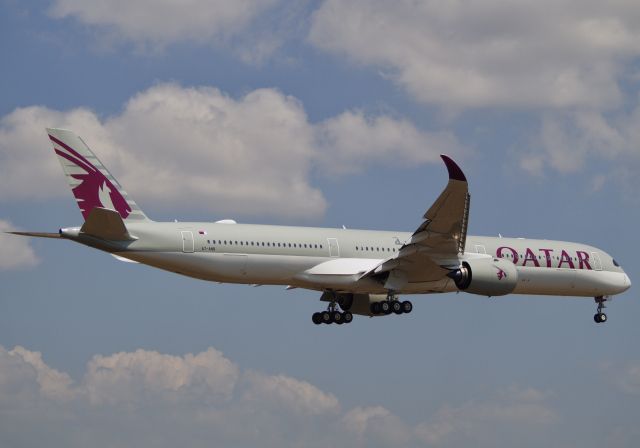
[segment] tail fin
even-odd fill
[[[117,181],[92,152],[80,137],[71,131],[62,129],[47,128],[48,134],[79,207],[85,221],[94,208],[99,207],[114,210],[126,221],[139,220],[148,220],[147,216],[127,194]]]

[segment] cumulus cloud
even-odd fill
[[[57,161],[49,149],[44,127],[60,127],[72,129],[82,137],[142,207],[149,203],[157,203],[169,207],[195,207],[208,212],[253,215],[269,214],[311,218],[321,216],[326,208],[326,202],[321,192],[310,184],[314,166],[322,166],[321,174],[349,173],[375,163],[422,163],[435,159],[438,152],[457,151],[459,146],[451,134],[422,132],[406,120],[382,115],[369,117],[359,111],[349,111],[319,123],[310,123],[301,102],[274,89],[257,89],[235,99],[212,87],[187,88],[174,84],[159,84],[130,98],[120,114],[102,119],[93,111],[82,108],[60,111],[38,106],[19,108],[0,119],[0,199],[48,198],[54,196],[69,195]]]
[[[576,107],[604,108],[618,105],[622,98],[618,82],[623,73],[624,63],[640,55],[640,8],[633,2],[604,3],[596,0],[582,1],[574,0],[526,2],[480,1],[465,2],[413,1],[386,2],[378,0],[326,0],[313,15],[309,39],[317,47],[330,52],[343,55],[355,62],[378,67],[419,101],[451,108],[465,108],[503,106],[555,108]]]
[[[166,0],[153,1],[147,0],[131,0],[127,1],[111,0],[107,1],[87,0],[55,0],[49,12],[55,18],[71,17],[86,25],[98,27],[122,38],[141,44],[164,45],[178,41],[211,42],[222,42],[244,31],[257,16],[277,4],[279,0],[192,0],[185,2]]]
[[[34,391],[47,398],[67,400],[74,397],[74,392],[71,388],[72,381],[69,375],[49,367],[42,359],[41,353],[27,350],[19,345],[8,351],[0,345],[0,396],[11,395],[18,391],[24,390],[33,385]]]
[[[118,353],[108,356],[95,356],[88,364],[83,389],[87,394],[90,402],[96,404],[117,404],[135,401],[139,402],[150,396],[161,396],[169,399],[182,398],[198,398],[207,401],[226,400],[230,397],[238,377],[238,368],[219,351],[211,348],[196,355],[188,354],[183,357],[163,354],[156,352],[140,350],[132,353]]]
[[[541,391],[531,388],[510,387],[502,391],[491,401],[470,401],[458,406],[445,406],[440,409],[434,419],[429,422],[419,424],[416,429],[417,438],[428,445],[467,446],[472,443],[478,446],[490,446],[497,425],[508,427],[509,431],[504,430],[502,444],[509,445],[517,444],[522,432],[537,428],[549,427],[557,420],[558,415],[547,403],[547,397]],[[508,434],[513,431],[514,440],[510,443],[506,443]]]
[[[5,232],[19,230],[9,221],[0,219],[0,271],[5,270],[12,270],[33,267],[39,263],[39,259],[30,245],[28,238],[5,233]]]
[[[322,447],[339,445],[356,447],[371,446],[496,446],[495,426],[506,426],[516,436],[524,437],[554,423],[557,414],[548,406],[546,394],[527,388],[510,388],[489,399],[469,401],[456,406],[444,405],[435,415],[425,416],[416,424],[407,423],[383,406],[357,406],[345,412],[336,396],[305,381],[282,374],[273,374],[243,369],[212,347],[200,353],[181,356],[142,350],[95,356],[89,361],[83,377],[75,382],[68,374],[49,367],[40,354],[21,347],[8,350],[0,346],[0,444],[34,446],[71,447],[85,446],[90,439],[95,447],[154,446],[173,446],[178,443],[190,446],[261,446],[268,447],[299,446]]]
[[[551,169],[560,173],[572,173],[582,171],[590,160],[614,163],[613,169],[601,168],[601,173],[594,177],[591,183],[591,189],[595,191],[601,189],[606,182],[613,179],[617,182],[632,185],[629,181],[635,179],[635,173],[640,166],[640,104],[639,101],[634,109],[612,114],[606,114],[592,110],[579,110],[560,112],[550,112],[543,114],[539,134],[529,151],[523,151],[520,155],[520,165],[522,169],[534,175],[543,175],[546,169]]]
[[[320,154],[322,163],[330,170],[339,175],[361,170],[375,163],[410,165],[436,161],[440,153],[460,152],[461,148],[454,136],[449,132],[431,133],[419,130],[406,119],[397,119],[386,115],[368,116],[362,111],[355,110],[344,112],[317,125],[319,144],[323,150]]]
[[[335,412],[339,410],[339,404],[337,398],[331,394],[327,394],[311,384],[283,375],[266,376],[252,371],[246,377],[248,387],[243,398],[250,401],[257,401],[275,403],[277,407],[290,410],[296,414],[319,415],[329,412]]]

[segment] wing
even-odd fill
[[[452,159],[445,155],[441,155],[449,173],[449,182],[441,194],[423,216],[423,221],[408,240],[404,244],[394,258],[385,261],[362,276],[386,276],[385,288],[394,291],[398,291],[409,282],[425,282],[439,280],[450,271],[442,265],[443,261],[455,262],[460,254],[464,252],[466,239],[470,200],[467,180],[461,169]]]

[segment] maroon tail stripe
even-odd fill
[[[88,165],[88,166],[83,162],[63,152],[56,149],[55,153],[62,157],[79,166],[84,169],[87,173],[93,172],[97,172],[98,170],[94,167],[92,165]]]
[[[54,142],[58,144],[78,158],[83,161],[83,162],[97,171],[97,167],[96,169],[91,162],[90,162],[84,157],[69,146],[63,142],[49,134],[49,138]]]

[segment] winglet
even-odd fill
[[[450,180],[456,180],[464,182],[468,182],[464,174],[458,165],[449,157],[447,155],[441,154],[440,156],[444,162],[447,168],[449,175]]]

